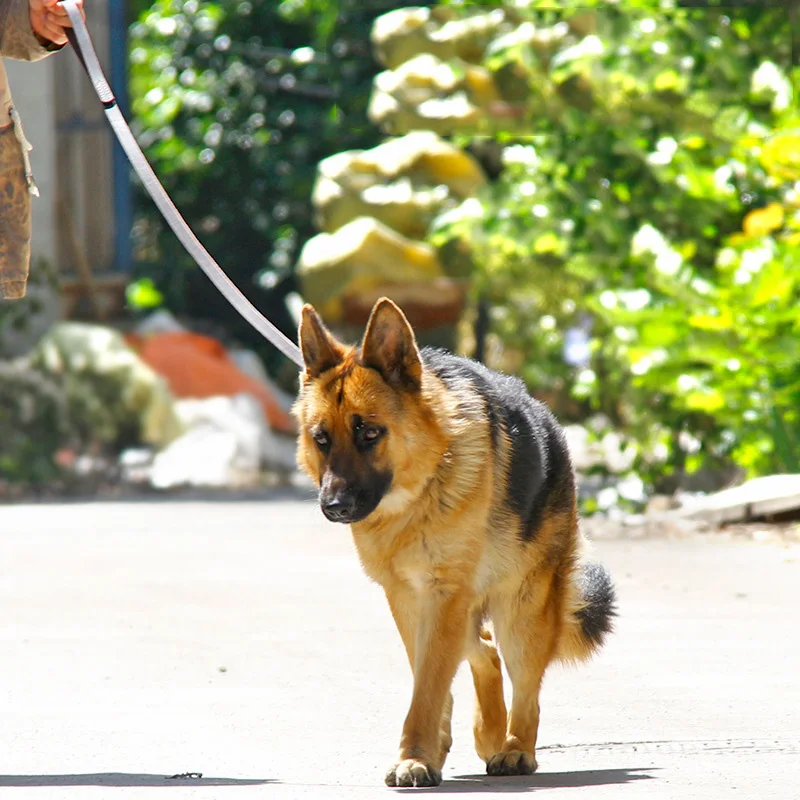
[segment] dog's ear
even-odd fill
[[[324,372],[338,365],[343,360],[345,353],[345,347],[336,340],[326,328],[314,308],[306,303],[302,310],[298,336],[306,371],[306,375],[311,378],[315,378]]]
[[[386,382],[397,388],[403,389],[418,390],[421,385],[422,364],[420,355],[412,328],[401,310],[390,300],[384,297],[378,300],[371,312],[361,349],[361,363],[380,372]]]

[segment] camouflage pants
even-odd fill
[[[0,299],[17,299],[25,295],[30,259],[31,231],[30,195],[27,187],[20,144],[15,135],[13,124],[0,129]]]

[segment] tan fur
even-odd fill
[[[539,711],[539,690],[545,669],[555,658],[582,659],[592,653],[575,616],[581,602],[575,572],[582,555],[575,505],[546,512],[533,541],[523,541],[517,533],[521,522],[505,502],[511,447],[506,432],[494,448],[484,407],[465,393],[455,393],[424,368],[413,374],[420,391],[397,392],[376,369],[363,366],[364,358],[382,358],[374,338],[398,350],[412,370],[418,353],[396,343],[405,333],[403,314],[386,300],[377,305],[361,350],[344,347],[323,330],[310,307],[305,308],[300,337],[309,359],[321,354],[337,363],[318,374],[309,362],[295,411],[300,427],[298,462],[319,486],[326,468],[325,458],[309,433],[322,423],[336,436],[347,436],[348,421],[355,413],[387,428],[388,434],[375,447],[374,463],[392,470],[391,488],[371,514],[351,527],[359,558],[367,575],[383,587],[413,672],[414,687],[396,761],[386,778],[389,785],[428,785],[437,783],[450,745],[451,683],[461,660],[468,659],[476,691],[474,731],[476,751],[495,775],[534,771]],[[514,688],[512,708],[508,714],[504,703],[500,657],[486,620],[490,618]]]

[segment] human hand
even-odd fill
[[[29,0],[29,13],[31,28],[40,40],[58,45],[64,45],[67,41],[65,29],[72,26],[65,8],[56,0]],[[77,0],[78,6],[84,19],[83,0]]]

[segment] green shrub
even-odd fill
[[[59,382],[20,362],[0,361],[0,479],[0,483],[46,484],[64,476],[54,456],[71,441],[70,420],[66,399]]]
[[[525,110],[530,138],[511,133],[489,140],[468,136],[460,139],[488,158],[501,159],[502,172],[486,194],[434,224],[429,237],[439,245],[457,238],[470,247],[476,266],[476,295],[491,303],[490,355],[498,365],[520,372],[532,389],[552,399],[566,420],[601,412],[639,447],[637,466],[652,487],[671,488],[687,473],[736,465],[752,475],[773,471],[800,471],[800,214],[800,117],[797,98],[800,70],[790,64],[792,35],[787,8],[700,9],[638,3],[615,7],[598,3],[559,4],[532,2],[525,11],[537,26],[553,26],[580,15],[586,42],[544,62],[522,44],[491,54],[485,62],[496,71],[504,58],[529,82],[518,85],[517,104]],[[585,335],[586,352],[567,364],[564,347]]]

